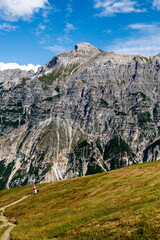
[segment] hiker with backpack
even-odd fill
[[[33,194],[35,194],[39,192],[39,189],[37,189],[35,184],[33,184]]]

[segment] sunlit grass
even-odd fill
[[[160,239],[160,161],[136,165],[105,173],[48,184],[39,185],[40,191],[38,195],[33,195],[24,201],[7,209],[5,215],[18,224],[16,228],[12,231],[12,240],[49,239],[122,239]],[[14,193],[18,198],[22,197],[32,191],[31,186],[8,190],[0,191],[0,203],[4,205],[4,200],[10,202],[15,198]]]
[[[7,227],[2,227],[4,228],[0,229],[0,239],[2,237],[5,232],[9,227],[10,226],[5,226]]]

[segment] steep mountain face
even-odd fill
[[[0,73],[0,125],[1,129],[0,136],[0,189],[35,183],[54,181],[106,171],[146,161],[152,161],[160,159],[160,61],[160,55],[148,58],[141,56],[121,55],[103,52],[87,43],[81,43],[75,46],[75,50],[61,54],[55,57],[44,66],[40,68],[37,74],[16,70],[5,71]]]

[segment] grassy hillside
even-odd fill
[[[50,239],[87,239],[140,239],[160,239],[160,161],[136,165],[105,173],[48,184],[39,185],[40,190],[39,194],[32,196],[20,203],[7,209],[6,214],[12,221],[17,223],[17,227],[13,230],[11,236],[13,240]],[[0,191],[0,206],[3,206],[24,196],[33,190],[29,187],[22,187],[22,188]]]

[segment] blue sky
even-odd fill
[[[160,53],[160,0],[108,0],[23,0],[0,0],[0,62],[10,63],[27,64],[31,63],[35,65],[38,64],[43,65],[54,56],[65,51],[72,50],[75,44],[82,42],[88,42],[97,47],[105,51],[114,51],[120,53],[140,54],[148,56]]]

